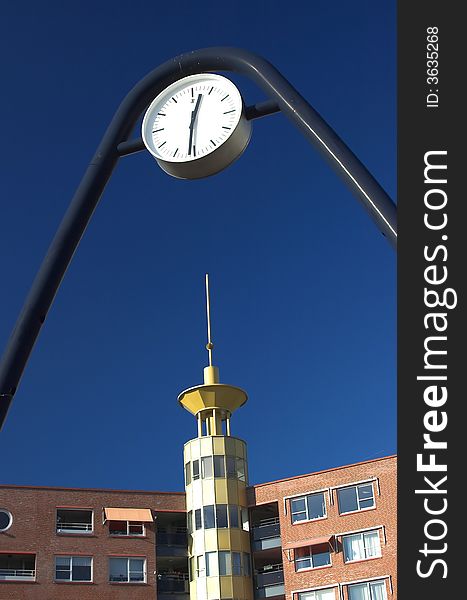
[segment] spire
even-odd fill
[[[209,366],[204,368],[204,384],[210,384],[219,383],[219,369],[212,365],[212,351],[214,347],[211,337],[211,326],[210,303],[209,276],[206,272],[205,278],[206,300],[207,329],[207,338],[208,340],[206,346],[208,353]]]
[[[211,330],[210,307],[210,303],[209,280],[209,274],[206,273],[205,277],[206,299],[207,324],[207,338],[208,340],[206,346],[207,351],[208,349],[209,366],[212,366],[212,351],[214,347],[211,337]]]
[[[208,352],[209,365],[204,368],[204,383],[183,391],[178,397],[178,402],[198,419],[199,435],[201,435],[202,423],[207,422],[209,435],[222,435],[222,422],[227,421],[227,435],[230,435],[230,415],[247,401],[247,394],[238,387],[219,383],[219,369],[212,364],[212,351],[214,346],[211,335],[211,314],[209,280],[209,275],[205,274],[207,332],[207,340],[206,348]]]

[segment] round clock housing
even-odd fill
[[[164,171],[178,178],[195,179],[215,174],[228,166],[242,154],[248,144],[251,134],[251,124],[246,118],[242,98],[236,86],[228,79],[220,75],[207,73],[193,75],[183,78],[172,84],[159,94],[150,105],[144,117],[142,125],[142,137],[145,145]]]

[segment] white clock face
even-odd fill
[[[156,159],[171,163],[180,163],[198,160],[215,152],[225,143],[234,132],[242,116],[242,99],[236,86],[228,79],[216,74],[198,74],[183,78],[168,87],[152,102],[145,115],[142,127],[142,137],[147,148]]]

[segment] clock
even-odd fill
[[[146,147],[164,171],[177,178],[194,179],[210,176],[226,168],[242,154],[248,144],[251,134],[251,122],[246,119],[243,101],[238,89],[230,80],[217,74],[206,73],[188,76],[173,83],[160,93],[149,106],[142,122],[142,138]]]

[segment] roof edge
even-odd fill
[[[313,472],[289,477],[268,482],[261,483],[249,485],[248,488],[256,488],[280,483],[288,481],[311,476],[339,470],[374,462],[391,459],[397,458],[397,454],[388,455],[388,456],[365,460],[336,467],[333,467]]]

